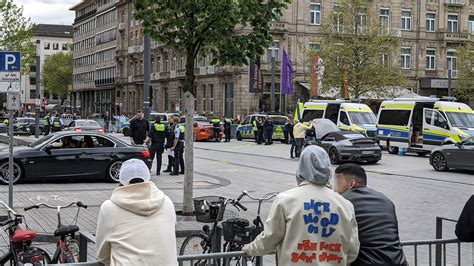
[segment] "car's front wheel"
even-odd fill
[[[242,137],[240,132],[238,130],[236,134],[236,138],[238,141],[242,141]]]
[[[387,140],[387,150],[389,154],[398,154],[399,150],[398,147],[390,146],[390,142],[391,141]]]
[[[340,162],[338,153],[336,149],[336,147],[335,149],[334,147],[330,149],[329,154],[330,159],[331,163],[331,164],[335,165],[333,164],[339,164]]]
[[[107,181],[112,182],[119,182],[119,176],[120,170],[122,163],[122,161],[113,161],[108,168],[106,175],[106,177]]]
[[[9,184],[9,165],[8,161],[3,161],[0,165],[0,183],[5,184]],[[16,162],[13,162],[13,183],[15,183],[22,178],[23,174],[23,167]]]
[[[432,164],[433,168],[437,171],[445,171],[449,169],[447,163],[446,157],[440,152],[438,152],[433,155]]]

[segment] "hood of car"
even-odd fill
[[[24,151],[29,151],[34,149],[32,147],[24,146],[15,146],[17,147],[13,147],[13,151],[14,155],[20,153]],[[2,148],[4,149],[0,149],[0,158],[7,158],[9,155],[9,148]]]

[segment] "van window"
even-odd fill
[[[434,115],[434,126],[446,129],[448,129],[447,122],[445,118],[438,112],[435,112]]]
[[[351,119],[352,123],[359,125],[367,124],[371,124],[372,125],[376,124],[376,118],[374,114],[373,113],[365,112],[349,112],[349,115]]]
[[[387,125],[407,126],[410,118],[411,112],[411,110],[382,110],[379,119],[378,124]]]
[[[340,120],[343,124],[348,125],[350,125],[348,117],[346,113],[347,112],[340,112]]]
[[[322,118],[323,116],[324,110],[312,110],[306,109],[308,110],[304,110],[303,114],[302,121],[307,122],[311,121],[318,118]]]

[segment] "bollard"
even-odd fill
[[[441,266],[442,264],[442,248],[441,244],[436,244],[435,253],[435,265],[437,266]],[[442,239],[442,233],[443,227],[442,229],[443,218],[441,217],[436,217],[436,239]]]

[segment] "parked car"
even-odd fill
[[[201,116],[195,115],[194,118],[194,122],[209,122],[208,118],[207,118],[203,116]],[[180,124],[184,124],[185,122],[185,116],[181,116],[180,119]]]
[[[377,163],[382,157],[381,149],[376,141],[357,132],[341,130],[334,123],[328,119],[314,119],[314,128],[316,139],[308,143],[317,145],[325,149],[329,156],[332,164],[338,164],[344,161],[356,161],[358,162],[365,161],[369,163]]]
[[[430,163],[436,171],[446,171],[452,168],[468,170],[474,170],[474,137],[470,137],[466,139],[459,143],[444,145],[436,148],[431,151],[430,156]]]
[[[254,139],[253,125],[253,121],[259,118],[263,119],[268,117],[273,121],[274,127],[272,138],[274,140],[279,140],[283,143],[285,142],[283,130],[284,125],[289,121],[288,117],[278,114],[257,113],[249,115],[237,128],[236,131],[236,138],[239,142],[243,139]]]
[[[100,133],[105,133],[104,129],[98,122],[94,120],[83,119],[80,119],[72,121],[62,130],[67,131],[74,131],[78,132],[87,131],[94,131]]]
[[[210,122],[206,121],[195,120],[195,121],[193,125],[193,135],[194,141],[206,141],[214,140],[214,130],[213,126]],[[223,132],[224,131],[220,130],[218,138],[219,140],[223,138]]]
[[[35,118],[31,117],[19,117],[14,120],[14,132],[17,133],[31,134],[35,134],[36,121]],[[39,122],[39,133],[40,135],[44,134],[44,119],[40,117]]]
[[[118,177],[121,165],[123,161],[133,158],[142,159],[149,167],[151,163],[148,148],[131,146],[119,139],[109,135],[91,132],[68,132],[63,131],[54,133],[42,138],[28,146],[14,147],[13,153],[14,159],[14,183],[23,180],[30,180],[34,181],[46,179],[71,178],[75,178],[104,179],[108,181],[115,182],[119,181]],[[2,149],[0,152],[0,183],[8,184],[8,149]]]

